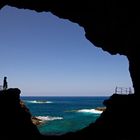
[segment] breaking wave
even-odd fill
[[[49,121],[58,120],[62,120],[64,118],[62,117],[57,117],[45,116],[37,116],[35,117],[43,121]]]
[[[100,114],[104,111],[97,110],[95,109],[81,109],[76,112],[85,113],[89,113]]]
[[[24,102],[37,104],[43,104],[50,103],[54,103],[51,101],[43,101],[35,100],[27,101],[29,100],[24,100]]]

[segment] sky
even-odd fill
[[[132,87],[132,83],[128,69],[129,65],[126,57],[122,55],[111,55],[101,49],[96,47],[85,38],[85,34],[84,29],[77,24],[73,23],[68,20],[61,19],[49,13],[44,12],[38,13],[34,11],[28,10],[19,9],[12,7],[5,6],[0,12],[0,85],[2,85],[4,76],[7,76],[8,86],[10,88],[20,88],[22,93],[20,94],[23,96],[109,96],[113,94],[116,86],[125,87]]]

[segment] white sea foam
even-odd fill
[[[36,100],[33,100],[29,101],[24,101],[28,103],[41,104],[52,103],[54,102],[48,101],[44,101]]]
[[[57,117],[45,116],[37,116],[35,117],[43,121],[49,121],[58,120],[62,120],[64,118],[62,117]]]
[[[100,111],[95,109],[80,109],[82,110],[78,110],[77,112],[86,113],[92,113],[96,114],[100,114],[104,111]]]

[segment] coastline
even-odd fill
[[[94,109],[100,111],[105,111],[106,109],[106,107],[98,107]]]
[[[31,119],[33,124],[37,126],[43,124],[45,122],[43,120],[36,118],[38,117],[33,116]]]
[[[47,122],[46,119],[44,122],[44,120],[34,116],[32,116],[31,119],[33,124],[37,126],[41,125]],[[97,111],[102,111],[102,112],[106,110],[106,107],[98,107],[94,109]],[[73,110],[71,111],[66,111],[68,112],[72,112],[77,110]]]

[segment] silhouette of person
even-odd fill
[[[7,77],[4,77],[3,86],[3,90],[6,90],[8,87],[7,81]]]

